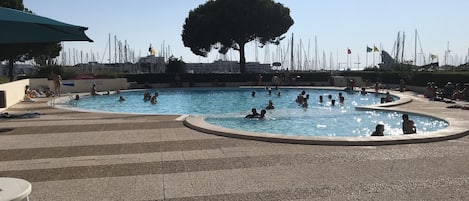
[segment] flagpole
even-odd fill
[[[337,64],[336,71],[337,69],[340,70],[339,60],[338,49],[337,47],[336,52],[336,57],[337,55],[336,62],[337,63],[336,66]]]
[[[348,51],[347,53],[347,70],[349,68],[350,64],[349,59],[349,55],[350,55]],[[345,70],[344,69],[344,71],[345,71]]]
[[[381,42],[380,44],[380,48],[378,52],[379,52],[379,57],[379,58],[378,62],[381,63],[382,61],[382,54],[380,52],[381,51],[383,50],[383,46]]]
[[[375,43],[373,46],[373,67],[375,67],[375,51],[376,53],[375,48]]]
[[[366,56],[365,69],[367,67],[368,63],[367,64],[368,60],[368,52],[369,54],[368,49],[368,44],[367,46],[366,52]]]

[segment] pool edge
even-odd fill
[[[440,131],[423,134],[400,135],[375,137],[374,136],[366,137],[322,137],[300,136],[291,136],[276,134],[245,131],[226,128],[210,124],[205,121],[203,116],[187,116],[183,122],[185,126],[201,132],[221,136],[252,140],[271,142],[298,144],[321,145],[359,146],[393,145],[402,144],[424,143],[442,141],[459,138],[464,136],[469,135],[469,130],[458,132],[453,132],[452,129],[444,129]]]
[[[356,107],[357,110],[373,110],[396,111],[400,112],[411,113],[428,116],[440,119],[449,123],[448,127],[434,132],[419,134],[384,136],[376,137],[372,136],[364,137],[335,137],[303,136],[294,136],[277,134],[246,131],[227,128],[214,125],[206,122],[204,116],[196,115],[190,115],[185,118],[183,122],[185,126],[198,131],[210,134],[221,136],[260,141],[297,144],[322,145],[357,146],[367,146],[390,145],[424,143],[443,141],[460,138],[469,135],[469,130],[464,125],[464,120],[438,116],[437,114],[430,112],[413,110],[408,108],[406,109],[395,108],[394,106],[404,105],[413,101],[412,97],[400,94],[391,93],[401,98],[396,102],[373,105]]]

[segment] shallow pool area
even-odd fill
[[[244,119],[242,115],[234,116],[210,116],[205,119],[208,123],[228,128],[257,132],[288,135],[301,136],[352,137],[362,137],[369,136],[374,131],[376,124],[380,123],[385,125],[384,135],[402,135],[402,112],[380,111],[375,110],[365,111],[352,110],[346,111],[344,108],[324,107],[322,108],[315,108],[315,111],[306,111],[302,109],[284,109],[269,111],[268,115],[264,120],[254,119]],[[442,120],[426,116],[411,114],[410,118],[414,121],[419,133],[427,133],[439,130],[447,127],[448,123]]]
[[[199,88],[195,89],[172,89],[144,90],[124,92],[117,94],[83,97],[78,101],[70,101],[65,107],[91,111],[99,111],[138,114],[181,114],[200,115],[204,117],[206,122],[221,127],[247,131],[297,136],[355,137],[369,136],[377,123],[385,124],[385,135],[402,135],[401,112],[374,110],[356,110],[354,107],[379,104],[383,94],[370,93],[363,95],[358,92],[352,92],[348,93],[343,91],[307,88],[288,88],[272,89],[270,95],[268,90],[264,88]],[[418,133],[428,133],[446,128],[449,124],[443,120],[433,117],[415,114],[409,114],[411,119],[416,123]],[[264,120],[243,118],[254,108],[260,110],[265,108],[269,100],[273,101],[275,109],[268,111]],[[302,89],[309,95],[308,108],[303,108],[294,101]],[[157,91],[159,95],[157,104],[152,104],[148,101],[143,101],[143,95],[144,91],[149,91],[152,95]],[[339,92],[345,97],[344,103],[339,103]],[[124,96],[126,101],[118,101],[119,96]],[[336,105],[331,105],[332,99],[336,100]],[[319,96],[323,96],[323,102],[319,102]],[[333,96],[330,100],[327,95]],[[256,96],[251,96],[254,91]]]

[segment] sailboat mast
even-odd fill
[[[405,39],[405,32],[403,32],[402,46],[401,57],[401,62],[404,63],[404,53]]]
[[[395,59],[398,63],[399,61],[398,62],[399,57],[400,43],[400,32],[398,32],[398,34],[396,42],[396,52]]]
[[[417,65],[417,29],[415,30],[415,34],[414,49],[414,60],[413,64],[416,65]]]
[[[291,55],[290,62],[291,66],[290,68],[293,72],[294,68],[294,34],[292,33],[291,48],[291,52],[290,50]]]
[[[314,70],[317,70],[318,68],[318,50],[317,41],[317,37],[315,34],[315,65]]]
[[[323,51],[323,70],[325,70],[327,66],[326,65],[326,59],[327,61],[325,51]]]
[[[111,42],[110,44],[111,39],[110,32],[108,36],[109,51],[109,63],[111,63]]]

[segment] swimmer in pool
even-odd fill
[[[375,128],[375,131],[370,135],[373,136],[384,136],[384,125],[382,124],[377,124]]]
[[[403,114],[402,117],[403,122],[402,123],[402,129],[404,134],[412,134],[416,133],[416,127],[414,123],[414,121],[410,120],[408,114]]]
[[[261,112],[258,118],[260,119],[264,119],[265,118],[266,110],[264,109],[262,110],[261,111]]]
[[[269,100],[268,107],[267,105],[266,109],[274,109],[274,108],[272,100]]]
[[[252,113],[245,116],[245,118],[259,118],[260,116],[261,115],[257,112],[256,108],[252,108]]]
[[[155,95],[151,97],[150,101],[152,104],[156,104],[157,102],[157,96],[155,93]]]

